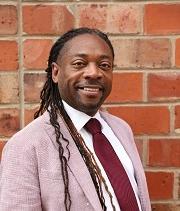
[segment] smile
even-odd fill
[[[84,91],[91,92],[97,92],[101,89],[97,88],[89,88],[86,87],[82,88]]]
[[[84,87],[78,87],[78,90],[82,92],[84,94],[88,96],[94,97],[92,96],[96,97],[99,96],[100,92],[101,94],[102,88],[99,86],[86,86]]]
[[[81,85],[83,86],[77,86],[78,89],[81,89],[85,91],[89,91],[96,92],[102,90],[102,86],[98,85],[83,85],[85,86]]]

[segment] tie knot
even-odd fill
[[[101,133],[101,126],[100,122],[96,119],[95,118],[91,118],[85,125],[86,126],[84,126],[87,131],[88,131],[93,135],[98,134],[96,133]]]

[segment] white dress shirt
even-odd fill
[[[99,112],[98,112],[92,117],[71,107],[67,103],[63,101],[64,107],[66,111],[71,119],[77,131],[82,137],[84,140],[86,145],[93,154],[94,157],[99,167],[108,187],[108,189],[111,193],[113,198],[113,203],[117,211],[121,211],[116,197],[113,189],[104,169],[95,153],[93,146],[93,144],[92,135],[84,129],[84,125],[88,122],[90,118],[95,118],[99,120],[102,126],[102,133],[105,135],[112,146],[117,155],[121,162],[127,174],[133,189],[139,208],[140,211],[142,211],[138,195],[138,189],[137,184],[135,180],[134,173],[134,169],[131,161],[129,157],[121,143],[108,125],[103,118],[102,119]],[[107,211],[112,211],[113,209],[110,200],[110,198],[104,186],[102,188],[104,197],[105,199],[105,204],[107,208]]]

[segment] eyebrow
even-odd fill
[[[84,53],[79,53],[72,56],[78,57],[80,57],[87,58],[88,56],[88,55]],[[99,58],[102,59],[111,59],[113,58],[107,55],[100,55]]]

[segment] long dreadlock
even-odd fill
[[[40,96],[41,102],[38,111],[34,115],[34,119],[41,115],[46,111],[48,111],[50,118],[50,122],[54,128],[56,136],[56,141],[59,146],[59,156],[64,184],[64,203],[66,211],[70,210],[72,202],[71,201],[71,197],[69,191],[68,163],[69,158],[70,156],[70,152],[68,148],[69,141],[64,137],[59,124],[57,120],[59,112],[64,120],[78,148],[88,168],[95,186],[98,195],[102,206],[103,210],[106,210],[105,202],[102,191],[102,182],[110,197],[112,205],[115,211],[114,206],[112,202],[112,196],[108,189],[104,179],[101,174],[100,170],[95,160],[93,155],[90,151],[86,146],[83,139],[78,135],[76,130],[72,122],[64,108],[58,87],[58,83],[54,83],[52,79],[52,63],[57,61],[59,55],[65,44],[70,40],[77,36],[84,34],[93,34],[99,37],[105,41],[108,45],[112,52],[113,57],[114,59],[114,51],[111,43],[106,34],[96,29],[82,28],[74,29],[69,31],[60,37],[54,44],[51,49],[48,61],[48,66],[46,70],[47,74],[47,79],[41,92]],[[68,158],[65,157],[64,153],[64,149],[60,140],[62,140],[66,143],[66,147],[68,151]]]

